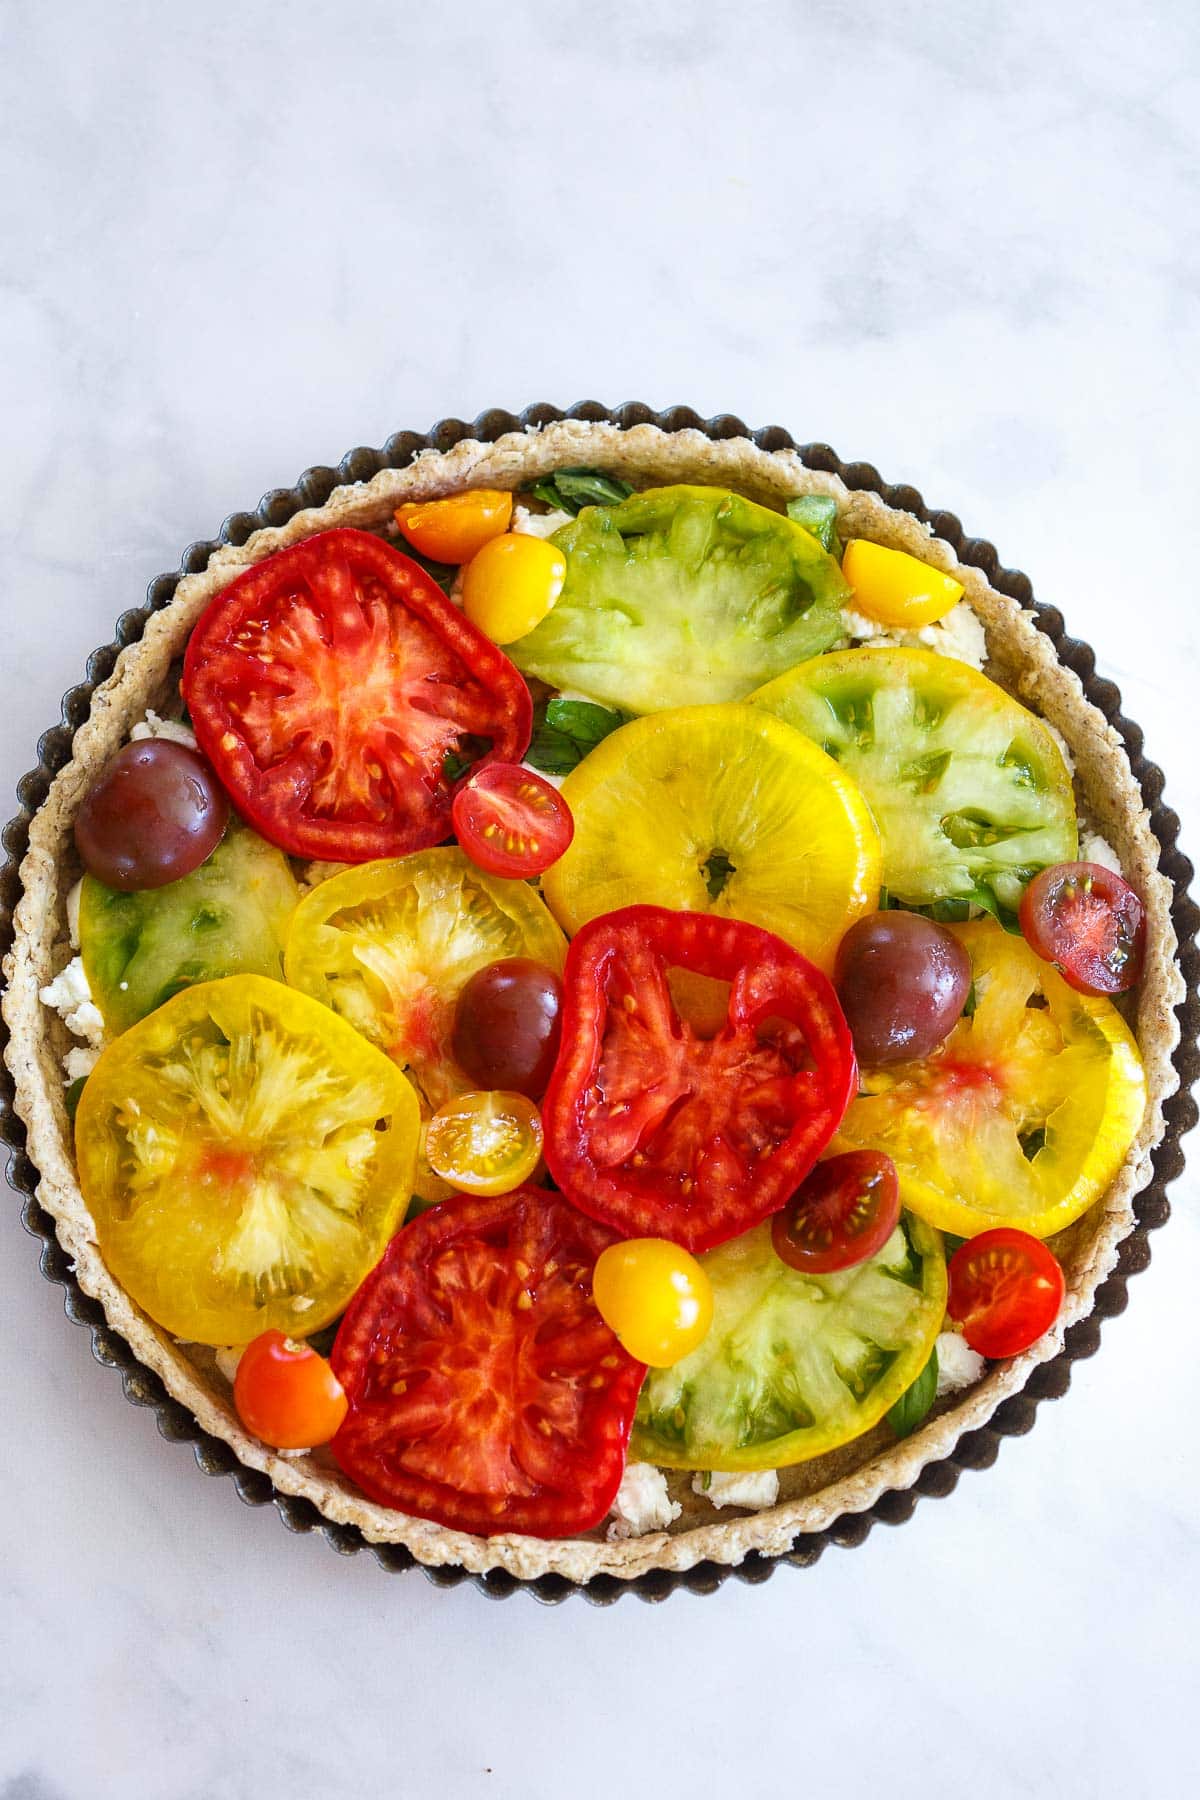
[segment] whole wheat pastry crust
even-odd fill
[[[842,1514],[865,1511],[887,1490],[905,1488],[1022,1387],[1034,1366],[1059,1354],[1066,1329],[1086,1315],[1134,1220],[1132,1199],[1151,1180],[1150,1154],[1163,1135],[1163,1104],[1179,1084],[1171,1059],[1180,1034],[1174,1009],[1185,995],[1170,916],[1171,886],[1158,871],[1159,846],[1121,740],[1026,612],[913,517],[804,464],[794,450],[765,451],[745,437],[713,441],[699,431],[566,420],[485,443],[467,440],[446,452],[423,450],[410,465],[335,491],[326,504],[215,552],[203,572],[183,577],[171,604],[148,619],[142,639],[124,650],[74,738],[73,753],[31,824],[3,1006],[10,1037],[7,1055],[31,1159],[40,1173],[37,1200],[52,1216],[81,1288],[100,1303],[110,1324],[207,1432],[227,1443],[245,1465],[265,1472],[281,1493],[308,1498],[329,1521],[356,1527],[372,1542],[404,1545],[420,1563],[460,1565],[474,1574],[500,1568],[526,1579],[553,1573],[579,1583],[601,1574],[630,1579],[651,1570],[686,1570],[703,1561],[735,1565],[753,1550],[768,1557],[789,1550],[798,1533],[820,1531]],[[436,497],[469,486],[517,487],[571,464],[600,467],[640,485],[680,480],[725,484],[776,508],[793,495],[814,491],[837,499],[842,536],[863,536],[913,553],[956,577],[987,632],[990,674],[1063,733],[1075,758],[1078,801],[1113,845],[1147,909],[1148,953],[1132,1022],[1145,1060],[1149,1095],[1145,1119],[1124,1166],[1103,1200],[1056,1242],[1067,1272],[1067,1301],[1052,1332],[896,1444],[885,1425],[828,1457],[781,1472],[781,1502],[767,1511],[725,1520],[692,1494],[688,1477],[671,1477],[672,1492],[685,1509],[671,1531],[610,1544],[601,1536],[545,1541],[523,1536],[475,1538],[371,1504],[342,1478],[326,1456],[281,1456],[244,1433],[209,1350],[177,1343],[144,1315],[108,1274],[74,1170],[61,1072],[63,1028],[37,995],[68,958],[65,895],[76,875],[70,828],[82,795],[146,709],[163,701],[192,626],[207,603],[245,568],[315,532],[339,525],[378,529],[402,500]]]

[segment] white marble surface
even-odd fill
[[[89,650],[184,545],[303,468],[403,426],[536,398],[681,401],[828,440],[959,512],[1100,647],[1189,821],[1198,819],[1195,490],[1200,243],[1196,231],[1200,38],[1193,0],[1004,5],[934,0],[527,5],[91,5],[0,0],[0,570],[3,780],[8,793]],[[782,1796],[1178,1797],[1197,1791],[1200,1413],[1195,1324],[1200,1247],[1194,1171],[1124,1315],[1033,1434],[903,1528],[757,1589],[600,1611],[441,1592],[289,1534],[163,1442],[66,1320],[10,1204],[0,1218],[0,1339],[5,1377],[0,1586],[0,1795],[5,1800],[535,1799],[719,1791]]]

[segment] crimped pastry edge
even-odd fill
[[[1022,1389],[1033,1367],[1057,1355],[1068,1327],[1085,1317],[1133,1222],[1133,1198],[1151,1179],[1150,1155],[1163,1133],[1163,1104],[1179,1083],[1170,1059],[1180,1036],[1174,1008],[1185,994],[1170,916],[1171,886],[1158,871],[1159,846],[1121,740],[1024,608],[1000,593],[916,518],[803,463],[795,450],[765,451],[744,437],[712,441],[703,432],[566,420],[485,443],[467,439],[448,451],[422,450],[410,465],[335,491],[323,506],[300,511],[283,526],[257,530],[244,545],[218,548],[202,572],[182,578],[171,604],[148,619],[142,640],[123,651],[73,741],[73,753],[31,824],[3,1005],[11,1036],[7,1055],[32,1160],[41,1174],[37,1200],[51,1214],[82,1289],[101,1303],[108,1320],[206,1431],[229,1444],[242,1463],[266,1473],[280,1492],[309,1499],[329,1521],[357,1527],[371,1543],[404,1545],[418,1561],[481,1573],[500,1568],[523,1580],[554,1573],[579,1584],[599,1575],[630,1579],[651,1570],[686,1570],[703,1561],[736,1565],[752,1550],[768,1557],[789,1550],[797,1534],[823,1530],[841,1514],[865,1511],[886,1491],[909,1487],[926,1465],[947,1456],[963,1434],[984,1425],[1004,1399]],[[1146,1065],[1149,1098],[1143,1126],[1122,1170],[1103,1200],[1072,1229],[1066,1304],[1053,1330],[902,1442],[865,1455],[861,1465],[767,1511],[611,1544],[599,1539],[475,1538],[375,1506],[315,1459],[281,1457],[244,1433],[223,1388],[142,1313],[106,1272],[73,1170],[54,1023],[37,994],[61,964],[65,937],[63,872],[75,809],[99,767],[114,753],[147,706],[162,698],[170,669],[203,607],[243,569],[291,543],[335,525],[378,526],[401,500],[435,497],[468,486],[516,487],[572,463],[599,466],[641,483],[692,480],[723,483],[772,505],[801,492],[829,493],[838,501],[842,536],[866,536],[916,554],[959,579],[987,632],[991,674],[1063,732],[1074,754],[1082,803],[1114,844],[1148,911],[1148,955],[1135,1026]]]

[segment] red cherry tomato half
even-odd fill
[[[486,873],[522,880],[542,873],[564,853],[574,836],[574,822],[568,805],[553,785],[528,769],[514,764],[490,763],[462,783],[454,796],[452,814],[454,830],[462,850]]]
[[[1063,1300],[1065,1285],[1062,1267],[1043,1242],[1015,1228],[1003,1227],[982,1233],[961,1246],[949,1261],[948,1315],[962,1325],[967,1344],[986,1358],[1012,1357],[1028,1348],[1053,1324]]]
[[[531,735],[532,705],[528,688],[508,658],[466,619],[415,562],[370,533],[338,528],[313,536],[250,567],[210,603],[194,629],[185,656],[182,686],[198,740],[239,811],[270,842],[298,857],[354,862],[397,856],[441,842],[449,834],[453,767],[466,750],[508,761],[523,756]]]
[[[1145,947],[1145,912],[1140,898],[1121,876],[1097,863],[1077,862],[1050,866],[1034,877],[1022,897],[1019,912],[1021,931],[1036,955],[1058,966],[1067,984],[1088,995],[1112,995],[1134,988],[1141,976]]]
[[[274,1328],[257,1336],[243,1353],[233,1382],[236,1410],[247,1430],[274,1448],[308,1448],[328,1442],[338,1430],[347,1412],[347,1398],[328,1361],[306,1344],[298,1343]]]
[[[805,1273],[824,1274],[851,1267],[875,1255],[893,1234],[900,1217],[899,1183],[895,1165],[885,1153],[860,1151],[839,1155],[817,1165],[781,1212],[772,1218],[772,1242],[777,1255],[791,1267]]]
[[[528,1187],[493,1199],[449,1199],[404,1226],[354,1297],[339,1329],[331,1358],[349,1396],[349,1413],[331,1448],[338,1465],[375,1501],[459,1530],[487,1535],[512,1531],[550,1538],[590,1530],[608,1513],[623,1473],[628,1436],[646,1368],[624,1350],[592,1300],[592,1273],[598,1255],[615,1241],[612,1232],[582,1216],[553,1192]]]

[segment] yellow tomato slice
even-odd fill
[[[239,975],[186,989],[129,1029],[104,1052],[85,1085],[75,1122],[80,1186],[92,1214],[101,1252],[112,1274],[157,1323],[176,1336],[211,1344],[243,1344],[271,1327],[293,1337],[311,1333],[339,1314],[402,1220],[411,1187],[418,1128],[417,1097],[393,1063],[315,1001],[263,976]]]
[[[425,1151],[433,1171],[453,1189],[474,1195],[493,1196],[509,1193],[531,1178],[541,1158],[543,1137],[540,1115],[534,1103],[519,1093],[472,1090],[442,1105],[429,1121],[425,1136]]]
[[[972,959],[976,1008],[928,1059],[862,1073],[863,1092],[847,1112],[834,1148],[870,1147],[886,1152],[896,1162],[904,1204],[941,1229],[967,1238],[996,1226],[1014,1226],[1042,1239],[1067,1227],[1102,1195],[1123,1162],[1142,1120],[1146,1091],[1142,1062],[1133,1035],[1112,1003],[1076,993],[1022,942],[989,920],[952,927]]]
[[[561,789],[576,822],[573,844],[542,878],[542,890],[557,919],[572,933],[593,917],[631,904],[646,903],[737,918],[772,930],[827,970],[847,926],[877,904],[880,879],[880,841],[866,805],[853,780],[799,732],[763,711],[734,703],[682,708],[637,719],[607,736],[565,780]]]
[[[349,868],[311,890],[292,916],[285,952],[286,980],[331,1008],[403,1067],[418,1090],[425,1119],[449,1099],[477,1085],[459,1068],[450,1049],[457,996],[475,972],[503,958],[528,957],[561,973],[567,949],[564,935],[529,883],[488,876],[456,848],[443,847]],[[441,1200],[451,1190],[433,1173],[422,1146],[414,1191],[425,1201]]]
[[[854,590],[850,604],[855,610],[887,626],[913,630],[941,619],[963,596],[962,584],[909,554],[866,540],[854,540],[847,545],[843,559],[843,574]]]

